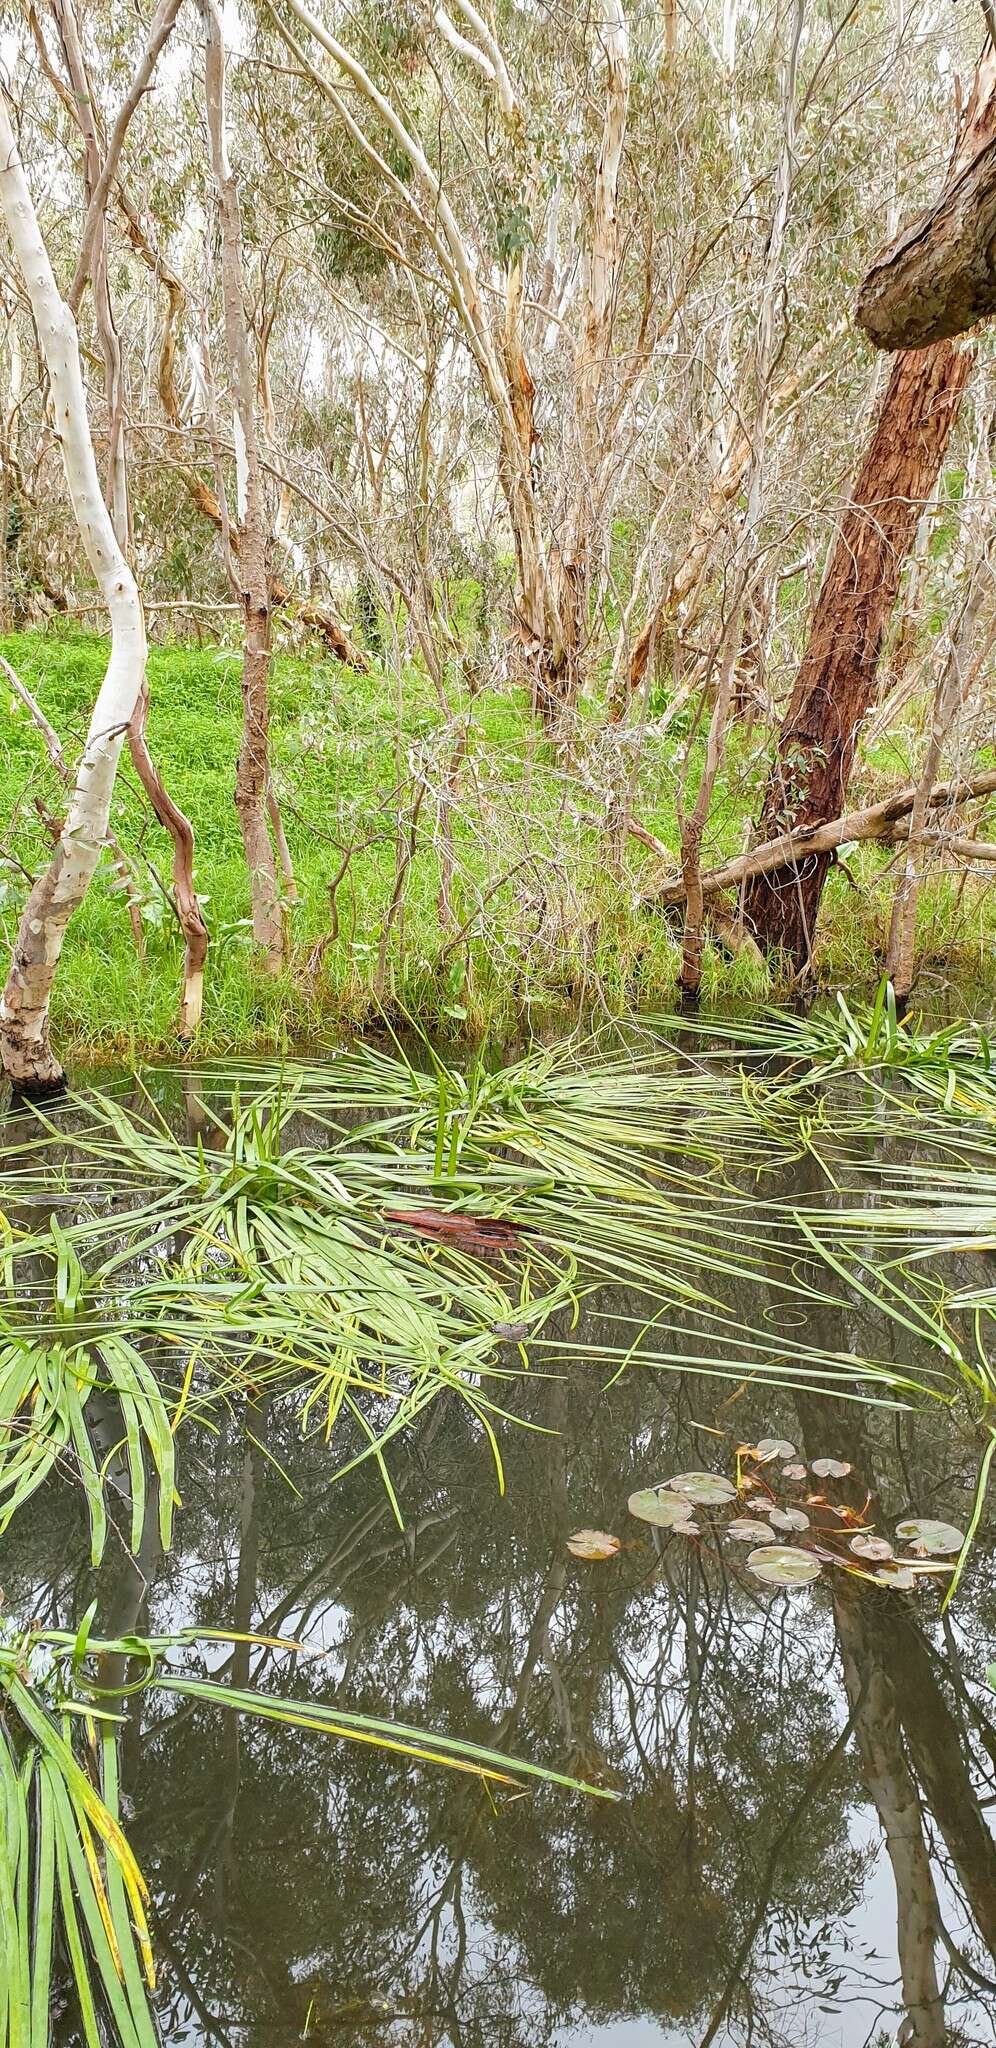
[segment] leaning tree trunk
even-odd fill
[[[778,750],[758,825],[758,839],[768,841],[787,829],[800,831],[841,813],[862,721],[872,699],[880,653],[920,514],[934,491],[971,367],[971,352],[946,341],[896,357],[868,452],[842,523],[816,606],[809,642],[779,734]],[[799,970],[809,961],[830,854],[823,853],[751,879],[743,901],[746,922],[762,944],[786,949]]]
[[[119,546],[103,497],[88,419],[76,326],[71,310],[59,294],[17,150],[4,96],[0,91],[0,204],[28,294],[49,377],[56,430],[61,440],[69,493],[91,569],[111,617],[111,656],[96,702],[60,839],[48,868],[35,882],[23,914],[0,1007],[0,1063],[21,1090],[38,1092],[60,1085],[63,1072],[49,1045],[49,1000],[68,921],[84,897],[106,841],[113,786],[122,743],[142,688],[147,657],[144,619],[137,586]]]
[[[936,340],[955,337],[996,313],[996,49],[989,43],[977,67],[973,89],[947,179],[940,195],[877,256],[861,284],[856,307],[856,320],[877,347],[888,350],[923,347]]]

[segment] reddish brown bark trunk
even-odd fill
[[[778,750],[757,829],[762,841],[836,817],[843,809],[860,726],[874,693],[878,659],[921,511],[934,491],[971,367],[971,353],[946,341],[896,357],[869,448],[824,578],[805,654],[779,735]],[[784,948],[801,968],[811,955],[821,896],[831,855],[815,854],[798,863],[752,879],[745,893],[745,919],[762,944]]]
[[[859,290],[855,317],[876,347],[884,349],[916,348],[963,333],[996,312],[996,49],[988,43],[977,68],[972,93],[945,186],[938,197],[874,260]]]
[[[133,765],[159,822],[169,834],[173,843],[173,877],[176,912],[185,942],[184,976],[179,1019],[179,1036],[184,1043],[192,1039],[198,1029],[202,1007],[204,968],[210,939],[196,892],[193,870],[194,834],[190,820],[169,794],[149,750],[146,734],[150,691],[145,682],[127,734]]]

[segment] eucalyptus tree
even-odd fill
[[[415,279],[426,273],[447,303],[475,373],[494,435],[497,483],[505,506],[516,563],[515,629],[540,711],[549,720],[576,691],[589,636],[589,599],[594,563],[604,556],[620,463],[608,425],[631,407],[658,338],[656,324],[621,368],[613,359],[613,340],[624,283],[620,199],[630,88],[630,32],[621,0],[611,0],[586,35],[581,23],[558,51],[548,23],[519,16],[499,33],[483,13],[461,0],[455,17],[438,7],[425,57],[417,57],[415,25],[375,8],[368,34],[347,36],[332,14],[289,0],[288,9],[271,10],[299,70],[322,96],[375,176],[381,199],[388,200],[401,228],[392,251]],[[557,397],[557,473],[551,479],[540,420],[551,408],[539,361],[566,326],[573,297],[570,398]],[[594,88],[601,100],[600,122],[593,138],[586,112]],[[405,52],[404,94],[391,59]],[[460,162],[468,150],[475,169],[469,187]],[[582,119],[567,112],[580,86]]]
[[[807,646],[780,729],[777,750],[758,824],[758,837],[771,841],[781,830],[806,830],[842,813],[862,721],[873,698],[882,646],[920,517],[935,490],[973,365],[973,349],[952,339],[951,319],[938,319],[932,327],[923,319],[918,334],[924,345],[902,349],[895,357],[871,440],[841,522],[811,624]],[[753,932],[767,944],[783,946],[799,969],[811,958],[820,903],[830,861],[826,853],[815,853],[752,878],[744,895],[744,914]],[[956,191],[996,146],[996,60],[988,51],[980,63],[954,148],[950,181]]]
[[[44,1089],[60,1082],[61,1070],[49,1040],[49,1000],[67,926],[86,893],[105,843],[115,776],[121,748],[143,686],[146,657],[145,625],[137,583],[122,551],[102,493],[89,421],[77,330],[71,308],[59,292],[20,156],[5,93],[0,89],[0,202],[32,311],[48,371],[69,492],[82,543],[110,617],[112,640],[108,667],[94,706],[75,784],[55,853],[27,896],[0,1008],[0,1057],[9,1076],[23,1089]]]

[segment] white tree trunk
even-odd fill
[[[57,432],[61,440],[69,493],[87,557],[111,619],[111,656],[96,702],[59,844],[47,870],[35,882],[23,914],[0,1007],[0,1063],[14,1082],[27,1090],[59,1086],[63,1073],[49,1045],[49,999],[68,921],[84,897],[105,844],[115,775],[121,747],[145,677],[146,643],[143,613],[136,583],[118,545],[101,490],[90,429],[74,317],[60,295],[41,234],[4,99],[0,93],[0,204],[30,301],[49,376]]]
[[[603,133],[596,174],[593,223],[589,267],[585,345],[580,383],[582,402],[587,408],[597,402],[611,326],[618,275],[618,232],[617,209],[618,186],[628,115],[630,81],[630,60],[628,26],[620,0],[602,0],[598,32],[605,56],[607,71]]]
[[[229,372],[232,389],[238,528],[236,538],[238,581],[244,608],[243,728],[237,768],[235,799],[250,879],[253,935],[269,972],[278,974],[286,963],[286,938],[274,854],[267,823],[267,798],[272,792],[269,756],[269,679],[271,660],[270,587],[266,510],[255,417],[256,385],[251,358],[246,299],[241,211],[237,186],[229,158],[225,87],[225,55],[222,13],[216,0],[201,0],[205,27],[205,95],[211,160],[220,225],[222,298]]]

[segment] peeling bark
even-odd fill
[[[0,671],[25,707],[43,739],[52,766],[65,788],[72,790],[74,778],[65,756],[61,741],[36,700],[7,661],[0,656]],[[106,834],[106,841],[127,906],[132,935],[137,955],[142,959],[145,951],[145,938],[140,904],[129,865],[121,845],[109,828]],[[61,821],[55,824],[52,836],[57,844],[63,829]],[[36,797],[36,808],[41,808]]]
[[[881,405],[874,433],[834,546],[813,617],[809,641],[780,731],[777,754],[758,825],[758,837],[769,841],[788,829],[795,833],[836,817],[843,809],[861,723],[872,701],[880,652],[922,510],[935,488],[972,365],[972,353],[948,341],[897,356]],[[748,885],[744,906],[746,921],[762,945],[785,948],[798,970],[810,959],[829,858],[815,852],[804,861],[758,875]]]
[[[996,311],[996,53],[989,44],[977,68],[966,118],[946,183],[939,196],[877,256],[861,284],[856,307],[856,321],[876,347],[887,350],[919,348],[963,334]]]

